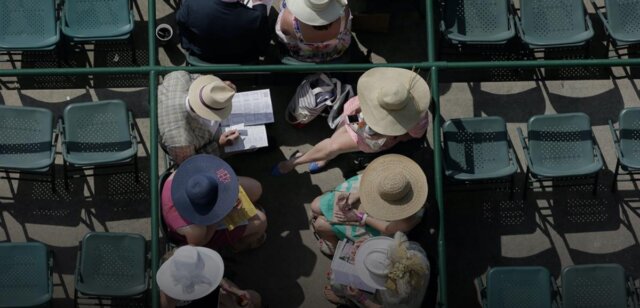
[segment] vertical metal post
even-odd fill
[[[434,162],[435,192],[439,215],[438,244],[438,273],[439,295],[439,307],[447,307],[447,277],[446,256],[444,214],[444,204],[441,151],[440,142],[441,137],[439,93],[438,68],[434,66],[431,69],[430,79],[431,83],[431,93],[434,106],[433,119],[433,140]],[[436,58],[436,35],[434,27],[436,22],[434,17],[434,0],[426,0],[427,51],[429,62],[435,62]]]
[[[157,73],[154,69],[158,63],[155,36],[156,11],[155,0],[148,0],[148,28],[147,30],[149,59],[148,66],[153,69],[149,72],[149,110],[150,124],[150,166],[151,216],[151,307],[156,308],[160,308],[159,291],[155,279],[156,272],[159,266],[159,236],[158,232],[159,226],[159,207],[158,170],[157,111],[157,95],[158,77]]]
[[[158,152],[157,129],[157,88],[158,80],[156,71],[152,71],[149,75],[149,92],[150,114],[150,169],[151,211],[151,271],[152,275],[151,292],[152,308],[159,308],[159,292],[155,281],[155,277],[159,264],[159,236],[158,232],[159,226],[159,200],[158,177]]]

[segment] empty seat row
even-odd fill
[[[65,185],[68,189],[68,178],[72,176],[70,172],[81,171],[86,168],[102,166],[112,166],[118,164],[134,164],[136,177],[138,175],[137,161],[138,139],[135,132],[134,119],[132,113],[128,111],[125,102],[117,100],[70,104],[65,108],[63,116],[55,127],[53,112],[44,108],[0,105],[0,170],[9,173],[23,173],[40,175],[49,173],[52,188],[55,192],[55,170],[54,166],[58,137],[61,137]]]
[[[104,0],[98,1],[76,0],[65,0],[59,13],[56,0],[6,0],[0,2],[0,50],[50,50],[55,48],[61,38],[60,31],[72,41],[82,42],[87,41],[129,39],[134,26],[133,14],[129,0]]]
[[[102,232],[90,232],[84,236],[79,245],[75,273],[75,293],[74,300],[76,308],[80,299],[88,299],[129,298],[138,302],[146,299],[145,295],[149,287],[150,276],[147,268],[148,260],[145,238],[138,234]],[[0,280],[0,307],[37,307],[46,306],[51,300],[53,293],[53,255],[44,244],[37,242],[25,243],[0,243],[0,270],[3,274]]]
[[[593,136],[589,117],[583,113],[566,113],[564,114],[542,115],[533,116],[527,123],[527,135],[525,136],[520,128],[517,129],[525,157],[526,166],[524,190],[525,196],[531,181],[544,181],[560,178],[583,177],[593,177],[593,192],[596,194],[598,175],[603,166],[602,154]],[[452,119],[445,122],[442,129],[443,137],[444,168],[446,177],[453,182],[466,183],[502,179],[510,180],[512,194],[514,185],[513,180],[518,168],[517,158],[513,150],[504,119],[494,116],[486,117]],[[620,169],[632,173],[640,171],[640,153],[636,150],[640,144],[640,107],[623,109],[619,116],[619,127],[615,128],[611,120],[609,124],[618,157],[612,189],[616,189],[617,177]]]
[[[486,279],[478,278],[475,282],[480,289],[483,308],[496,308],[529,307],[544,308],[548,307],[581,308],[587,307],[596,308],[619,308],[638,307],[638,300],[637,287],[634,281],[619,264],[589,264],[587,265],[575,265],[566,267],[562,270],[559,289],[555,280],[546,268],[538,266],[506,267],[494,267],[487,272]]]
[[[591,22],[585,10],[583,0],[542,0],[520,1],[520,15],[515,14],[515,9],[511,0],[447,0],[444,5],[441,29],[449,40],[455,43],[468,44],[503,44],[518,34],[524,43],[533,49],[582,45],[592,37],[594,32]],[[640,2],[636,1],[612,0],[605,0],[606,13],[596,4],[594,0],[590,0],[604,25],[606,30],[617,45],[626,45],[640,42]]]

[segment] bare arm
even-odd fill
[[[210,241],[213,236],[215,232],[215,226],[209,226],[191,225],[175,230],[180,234],[185,236],[188,244],[194,246],[204,246]]]
[[[365,220],[365,224],[370,226],[379,231],[383,234],[392,235],[399,231],[405,233],[409,231],[419,222],[415,215],[410,216],[410,217],[397,221],[388,222],[374,218],[368,215]]]
[[[344,205],[344,202],[337,198],[337,206],[346,206],[347,211],[341,212],[339,211],[334,214],[337,221],[342,222],[358,223],[362,224],[363,223],[361,219],[364,218],[364,224],[369,226],[377,230],[386,235],[392,235],[399,231],[405,233],[409,231],[418,224],[420,219],[415,214],[404,219],[396,221],[386,221],[375,218],[365,214],[366,213],[353,209],[349,210],[351,204],[354,204],[355,200],[351,200]],[[359,199],[359,195],[355,194],[355,198]],[[340,198],[341,196],[335,197]]]
[[[160,304],[161,308],[175,308],[176,306],[176,301],[172,298],[168,296],[163,292],[160,292]]]

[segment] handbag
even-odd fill
[[[285,117],[288,123],[301,127],[308,123],[322,113],[329,105],[331,109],[328,114],[328,124],[333,130],[341,121],[341,108],[344,102],[354,95],[352,87],[347,84],[342,84],[337,78],[329,78],[325,73],[318,73],[306,76],[296,90],[295,94],[289,103]]]

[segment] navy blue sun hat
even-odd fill
[[[222,220],[234,207],[238,198],[239,186],[237,177],[230,165],[218,157],[206,154],[199,154],[189,158],[182,163],[177,170],[171,186],[171,196],[175,207],[181,217],[194,224],[203,225],[210,225],[215,224]]]

